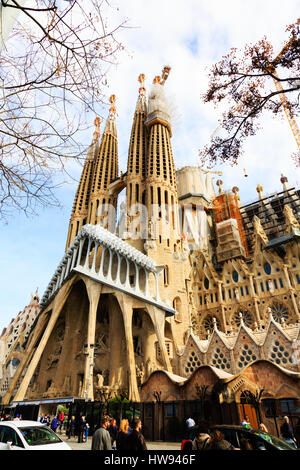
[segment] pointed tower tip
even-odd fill
[[[170,66],[165,66],[162,71],[162,75],[160,76],[155,76],[153,80],[153,84],[155,84],[159,83],[160,85],[164,85],[164,84],[168,77],[170,72],[171,68]]]
[[[145,76],[144,74],[140,74],[138,78],[138,82],[139,81],[141,85],[139,89],[139,95],[141,96],[145,96],[146,90],[144,83],[145,81]]]
[[[116,96],[115,95],[111,95],[109,99],[109,100],[111,104],[111,106],[109,110],[109,118],[111,119],[115,118],[116,112],[116,108],[115,104],[116,100]]]
[[[97,116],[94,121],[95,129],[94,134],[94,138],[96,138],[98,140],[100,136],[100,125],[102,121],[102,119],[98,116]]]

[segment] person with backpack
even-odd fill
[[[193,440],[192,449],[197,451],[204,450],[208,450],[210,441],[210,438],[208,426],[205,421],[201,422],[200,422],[197,428],[196,433],[195,439]]]

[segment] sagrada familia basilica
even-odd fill
[[[214,187],[211,173],[196,167],[186,166],[176,171],[171,142],[172,132],[170,111],[164,90],[170,68],[165,66],[161,76],[156,76],[147,97],[143,75],[138,76],[140,84],[129,143],[127,173],[119,173],[115,96],[110,97],[111,106],[103,132],[100,137],[100,119],[96,118],[94,135],[86,157],[71,214],[65,252],[43,296],[39,301],[35,318],[22,341],[9,341],[9,328],[0,338],[5,343],[1,388],[2,403],[16,403],[62,397],[76,397],[92,401],[97,400],[103,388],[112,391],[126,390],[130,400],[136,402],[151,402],[154,389],[159,390],[162,401],[195,399],[195,382],[213,386],[218,381],[220,402],[239,400],[243,390],[263,389],[267,398],[298,398],[300,389],[299,337],[300,323],[300,216],[299,190],[290,187],[284,175],[279,176],[280,191],[265,197],[262,186],[257,186],[258,200],[242,206],[237,186],[226,191],[220,178]],[[6,365],[18,358],[13,375]],[[126,199],[120,205],[120,193],[126,189]]]

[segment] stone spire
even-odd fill
[[[126,221],[127,225],[126,232],[129,238],[128,242],[141,251],[143,250],[143,244],[142,240],[144,236],[145,225],[141,220],[136,223],[133,219],[141,216],[140,203],[145,207],[146,199],[145,184],[146,166],[148,139],[148,134],[145,122],[147,116],[146,89],[144,85],[145,75],[140,73],[138,80],[141,84],[135,110],[132,127],[128,154],[126,192],[126,197],[127,203],[126,212],[127,216]],[[131,226],[135,227],[135,234],[130,233]]]
[[[94,122],[95,129],[92,142],[88,150],[86,159],[83,168],[79,184],[76,193],[69,225],[68,238],[67,237],[66,251],[80,230],[82,226],[88,222],[88,211],[90,196],[90,190],[92,181],[94,164],[94,160],[99,150],[100,118],[97,116]]]
[[[116,197],[110,197],[108,189],[110,183],[118,177],[118,151],[117,134],[115,118],[116,114],[115,100],[116,98],[114,94],[110,98],[111,106],[109,110],[109,114],[102,137],[99,150],[94,162],[94,166],[88,215],[89,223],[94,224],[100,223],[104,228],[108,228],[108,210],[116,207],[117,202]]]
[[[146,176],[147,206],[149,218],[154,225],[155,238],[161,238],[164,244],[169,239],[168,243],[172,243],[168,234],[164,234],[162,226],[165,221],[169,227],[173,239],[176,222],[175,217],[177,213],[176,209],[172,210],[178,202],[176,176],[175,167],[171,144],[171,118],[168,104],[164,92],[164,84],[169,74],[170,67],[165,67],[162,72],[162,77],[156,76],[149,94],[148,101],[146,125],[149,133],[148,155],[147,159]]]

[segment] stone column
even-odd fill
[[[260,326],[262,319],[261,321],[260,313],[258,307],[257,301],[257,297],[255,293],[254,287],[253,276],[255,275],[251,274],[249,275],[250,285],[251,296],[254,302],[256,318],[257,320],[257,322]]]
[[[128,370],[128,375],[129,381],[128,386],[129,400],[136,402],[139,402],[140,400],[137,383],[135,357],[134,352],[132,332],[132,301],[129,297],[125,295],[120,293],[116,293],[115,295],[119,303],[122,312],[124,324],[126,345],[127,362]]]
[[[224,328],[225,332],[227,328],[227,323],[224,309],[224,305],[222,291],[222,281],[218,280],[218,287],[219,303],[221,307],[221,315],[222,321]]]
[[[69,281],[59,290],[53,302],[53,308],[51,316],[48,323],[41,340],[30,362],[27,370],[20,386],[14,398],[14,401],[22,401],[24,398],[28,388],[31,379],[40,360],[41,356],[48,341],[59,316],[69,294],[71,286],[71,282]]]
[[[152,321],[158,341],[161,353],[164,366],[166,371],[172,372],[172,368],[165,344],[164,327],[165,329],[165,313],[157,308],[151,305],[147,305],[146,308]]]
[[[88,278],[86,281],[86,285],[89,301],[89,309],[88,326],[87,339],[86,341],[87,347],[85,350],[86,355],[84,371],[83,390],[83,397],[92,401],[94,400],[93,380],[95,341],[96,322],[97,316],[97,309],[100,296],[102,288],[102,284],[97,283]]]

